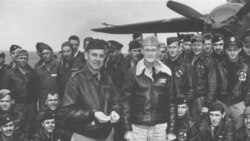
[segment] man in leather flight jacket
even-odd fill
[[[172,75],[171,70],[158,59],[159,48],[158,47],[159,43],[157,38],[153,36],[149,36],[143,40],[142,46],[142,51],[144,58],[138,62],[135,66],[132,67],[125,78],[124,86],[122,92],[123,92],[122,99],[122,104],[124,120],[124,127],[126,132],[124,136],[126,140],[132,140],[132,133],[133,135],[133,140],[145,141],[146,140],[153,140],[160,141],[165,139],[172,140],[176,139],[175,132],[176,126],[175,128],[177,113],[177,109],[175,99],[176,96],[172,88],[173,83],[171,75]]]
[[[118,115],[119,111],[119,107],[117,99],[117,92],[111,78],[104,70],[100,70],[103,66],[105,56],[106,48],[101,40],[96,39],[90,43],[86,49],[85,56],[87,61],[84,65],[81,71],[75,74],[75,76],[71,77],[66,85],[65,92],[62,99],[62,104],[61,117],[63,117],[66,124],[74,133],[70,141],[80,141],[84,140],[95,141],[113,141],[112,136],[112,123],[115,123],[119,120],[120,116]]]
[[[170,37],[168,38],[167,39],[167,45],[169,57],[168,58],[166,61],[166,65],[170,68],[173,74],[174,84],[175,82],[175,87],[177,95],[177,98],[184,98],[188,100],[188,102],[192,100],[193,96],[192,76],[191,73],[191,66],[188,62],[188,61],[183,59],[180,55],[180,46],[179,39],[176,37]]]
[[[209,106],[215,99],[217,87],[216,67],[215,62],[212,57],[207,55],[204,51],[203,46],[204,48],[204,39],[201,35],[197,35],[192,38],[192,47],[194,55],[190,62],[192,71],[192,79],[194,92],[193,93],[193,99],[190,104],[190,113],[192,117],[194,120],[198,120],[201,118],[201,114],[204,113],[208,113],[208,108]]]
[[[226,41],[226,50],[228,57],[228,58],[217,65],[218,67],[219,77],[218,75],[218,80],[221,85],[219,88],[218,92],[218,99],[224,104],[226,111],[227,115],[231,116],[234,121],[236,124],[236,129],[240,128],[243,124],[242,123],[242,116],[241,116],[245,108],[245,104],[244,100],[246,99],[247,94],[249,94],[250,92],[249,86],[247,86],[249,80],[247,79],[248,73],[247,75],[248,67],[240,57],[239,59],[239,54],[241,50],[242,44],[242,43],[238,38],[234,37],[229,37]]]

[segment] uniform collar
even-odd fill
[[[154,66],[157,72],[162,72],[168,74],[170,77],[172,74],[172,73],[170,69],[170,68],[163,64],[160,60],[156,60],[154,64]],[[145,70],[146,68],[144,60],[145,61],[144,59],[143,59],[139,61],[136,66],[136,75],[138,76],[142,74]]]

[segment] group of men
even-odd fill
[[[166,43],[160,43],[155,36],[144,37],[139,33],[133,34],[133,39],[128,45],[128,55],[122,55],[121,50],[123,45],[117,41],[112,40],[106,41],[89,37],[83,40],[84,53],[79,50],[80,41],[79,36],[71,35],[67,41],[62,43],[59,59],[55,59],[53,49],[48,44],[40,42],[36,45],[37,53],[40,59],[33,68],[28,64],[29,56],[28,52],[17,45],[10,45],[11,64],[5,65],[5,53],[0,53],[0,128],[1,132],[0,141],[28,140],[41,141],[69,141],[164,141],[250,141],[250,35],[247,31],[241,39],[233,36],[225,37],[219,33],[205,33],[201,35],[188,34],[177,37],[170,37],[166,39]]]

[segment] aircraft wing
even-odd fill
[[[138,23],[123,25],[112,26],[110,27],[98,28],[92,29],[92,31],[99,32],[115,34],[129,34],[137,32],[146,33],[164,33],[183,32],[196,32],[203,31],[204,24],[200,21],[190,19],[188,18],[183,17],[179,18],[176,18],[166,19],[154,21]]]

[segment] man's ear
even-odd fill
[[[226,112],[223,112],[222,117],[224,118],[226,114]]]
[[[239,48],[239,54],[241,52],[242,48]]]
[[[11,101],[12,106],[15,102],[15,100],[13,98]]]

